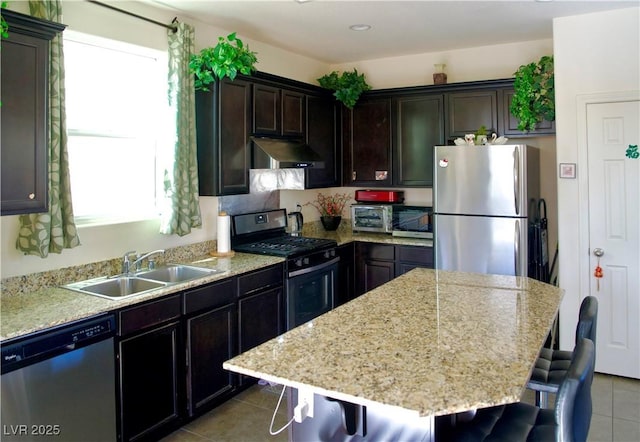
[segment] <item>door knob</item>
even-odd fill
[[[604,254],[604,250],[600,248],[595,248],[593,251],[593,253],[595,256],[599,258],[603,256]]]

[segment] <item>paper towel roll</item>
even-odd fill
[[[217,253],[228,253],[230,250],[230,217],[224,212],[220,212],[218,216],[217,225]]]

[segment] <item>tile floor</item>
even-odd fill
[[[202,442],[207,441],[230,442],[287,441],[287,430],[276,436],[269,436],[269,426],[273,412],[279,397],[280,387],[262,386],[256,385],[163,439],[163,442]],[[592,387],[593,412],[588,442],[640,442],[640,381],[600,374],[596,374]],[[274,427],[278,429],[287,422],[285,397],[274,422]],[[533,392],[526,391],[522,401],[533,403]]]

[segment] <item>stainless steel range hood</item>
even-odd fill
[[[321,156],[304,143],[295,140],[271,137],[266,137],[252,136],[253,146],[253,169],[270,169],[293,168],[324,168],[324,162]]]

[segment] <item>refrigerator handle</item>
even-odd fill
[[[513,168],[514,184],[514,203],[515,207],[514,207],[516,215],[520,215],[519,210],[519,199],[520,177],[520,157],[519,146],[515,146],[514,155],[514,164]]]
[[[522,275],[520,267],[520,261],[519,257],[520,247],[520,220],[515,220],[515,227],[514,250],[514,264],[515,276],[520,276]]]

